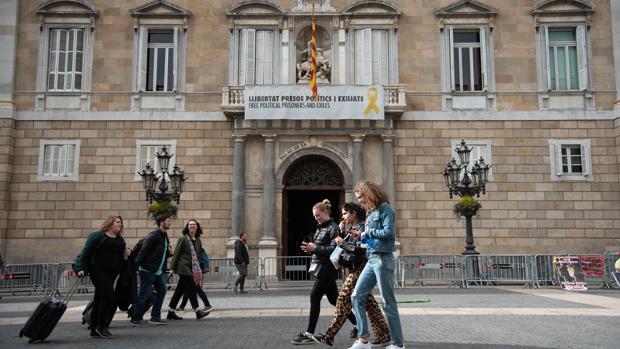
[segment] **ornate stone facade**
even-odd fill
[[[0,57],[0,252],[8,263],[67,261],[75,257],[86,236],[109,214],[120,213],[125,219],[125,236],[132,244],[151,230],[142,184],[134,174],[153,144],[175,144],[175,160],[189,177],[172,232],[179,236],[183,222],[192,216],[205,226],[207,250],[212,257],[225,257],[237,233],[248,232],[253,256],[293,255],[296,240],[312,229],[311,204],[326,197],[336,204],[351,200],[354,183],[365,178],[384,184],[396,209],[400,253],[461,253],[464,243],[464,222],[456,218],[440,172],[453,155],[453,142],[466,139],[492,159],[492,177],[473,228],[478,250],[484,253],[542,253],[597,252],[620,245],[620,68],[620,7],[609,0],[538,1],[460,0],[347,0],[317,1],[318,44],[329,66],[323,85],[382,85],[386,96],[385,120],[246,120],[243,85],[296,85],[310,19],[307,1],[286,0],[160,1],[134,0],[3,0],[0,5],[4,26],[0,48],[7,54]],[[564,53],[570,69],[556,72],[557,52]],[[312,178],[312,172],[322,167],[339,178]]]

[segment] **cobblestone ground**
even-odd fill
[[[620,290],[593,290],[582,293],[572,293],[558,289],[523,289],[519,287],[452,289],[441,287],[417,287],[396,290],[407,348],[510,348],[514,349],[537,348],[618,348],[620,340]],[[81,324],[81,312],[91,295],[79,295],[71,302],[65,315],[44,346],[48,348],[246,348],[294,348],[289,340],[305,328],[308,314],[308,290],[295,288],[264,291],[253,291],[245,295],[238,295],[223,290],[209,292],[210,301],[216,309],[205,319],[196,322],[191,313],[184,313],[185,320],[169,323],[165,326],[150,327],[137,329],[130,326],[124,313],[117,313],[111,328],[114,338],[109,340],[89,338],[87,329]],[[5,297],[0,300],[0,348],[31,348],[26,339],[18,337],[19,330],[38,303],[40,297]],[[334,308],[324,299],[317,332],[324,332]],[[352,325],[346,324],[337,337],[334,348],[348,348],[353,341],[347,337]]]

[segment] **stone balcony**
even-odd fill
[[[221,108],[225,115],[229,117],[233,117],[243,115],[245,109],[244,102],[245,101],[244,94],[245,86],[222,86],[222,103]],[[405,95],[406,85],[396,85],[392,86],[383,86],[385,99],[385,115],[400,116],[406,109],[406,102]]]

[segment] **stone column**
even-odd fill
[[[262,216],[263,220],[262,225],[262,235],[259,244],[259,257],[273,257],[277,256],[277,250],[278,244],[275,238],[275,222],[276,218],[275,191],[275,143],[276,135],[263,135],[264,141],[263,172]]]
[[[353,140],[353,162],[352,185],[353,189],[358,182],[364,178],[363,148],[364,134],[352,134],[351,136]],[[358,202],[353,191],[353,202]]]
[[[238,235],[245,230],[244,222],[245,218],[245,135],[232,136],[234,141],[232,187],[231,230],[229,240],[227,244],[228,250],[228,257],[234,257],[234,242],[238,239]]]
[[[393,145],[394,135],[383,135],[381,136],[383,143],[383,187],[390,199],[390,203],[396,212],[395,186],[394,171],[394,156]],[[397,234],[396,243],[396,250],[395,254],[398,255],[400,254],[400,243],[398,240],[398,236]],[[395,234],[396,232],[396,226],[395,228]]]
[[[19,0],[2,0],[0,3],[0,23],[2,23],[0,33],[0,68],[0,253],[6,261],[7,253],[7,248],[6,244],[9,201],[9,189],[11,178],[12,165],[11,161],[13,153],[13,141],[15,129],[15,107],[13,98],[15,74],[16,54],[16,39],[19,14]]]

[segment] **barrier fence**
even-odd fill
[[[490,286],[505,284],[514,284],[532,288],[549,287],[560,287],[560,276],[553,262],[555,257],[564,257],[568,255],[399,255],[397,259],[395,274],[395,287],[401,287],[419,285],[446,285],[450,287]],[[27,293],[33,295],[39,294],[62,293],[70,289],[76,277],[70,263],[47,263],[43,264],[20,264],[8,265],[0,273],[0,293]],[[301,285],[309,283],[312,279],[308,270],[311,260],[310,255],[296,257],[277,257],[251,258],[245,288],[252,289],[267,290],[270,283],[289,283]],[[594,254],[570,254],[579,260],[582,272],[589,287],[619,288],[612,275],[615,262],[618,258],[618,252],[608,252],[602,255]],[[227,289],[233,288],[238,272],[232,258],[211,258],[208,270],[203,276],[203,285],[222,285]],[[94,288],[89,279],[85,278],[78,292],[92,292]],[[170,289],[176,287],[177,275],[168,280]],[[339,277],[344,278],[345,272],[341,270]]]

